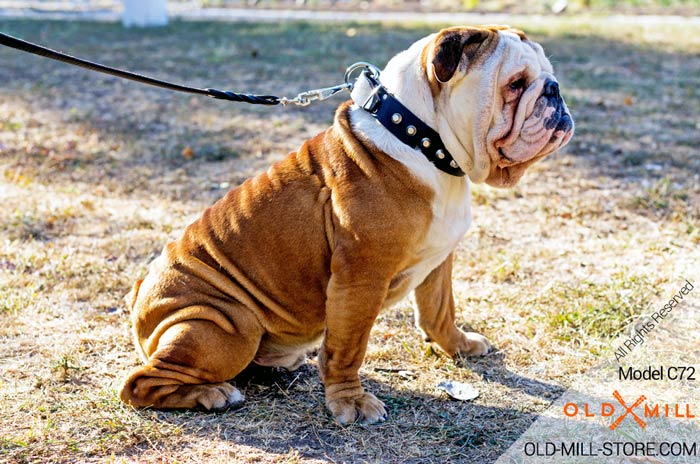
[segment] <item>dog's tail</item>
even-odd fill
[[[142,283],[143,283],[143,279],[138,279],[134,284],[131,291],[124,297],[125,302],[128,309],[132,316],[132,334],[136,350],[139,356],[143,362],[147,362],[147,357],[143,348],[141,345],[138,335],[136,333],[135,325],[133,322],[133,318],[135,314],[134,309],[138,296],[139,291]]]

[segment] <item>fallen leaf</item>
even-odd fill
[[[479,396],[479,391],[471,385],[461,382],[450,380],[440,382],[437,387],[438,389],[446,392],[452,398],[463,401],[473,400]]]

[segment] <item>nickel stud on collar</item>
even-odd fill
[[[362,69],[362,73],[355,80],[364,79],[369,88],[367,96],[363,96],[364,101],[355,101],[356,105],[366,111],[373,117],[398,140],[412,148],[418,150],[438,169],[450,175],[460,177],[464,176],[465,174],[446,148],[439,134],[412,112],[384,87],[379,80],[379,69],[367,63],[357,63],[348,68],[345,75],[345,80],[351,90],[354,85],[350,85],[350,78],[355,70]]]

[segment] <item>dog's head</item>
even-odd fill
[[[504,26],[448,28],[417,42],[410,48],[390,61],[382,74],[382,81],[403,103],[437,130],[451,154],[473,182],[486,182],[492,186],[505,187],[514,185],[531,164],[566,145],[573,134],[574,124],[568,109],[559,92],[559,86],[551,65],[540,45],[528,39],[523,32]]]
[[[567,144],[573,134],[573,120],[559,92],[559,86],[551,65],[540,45],[527,39],[523,32],[506,27],[492,26],[478,28],[460,27],[445,29],[434,35],[424,47],[421,56],[421,65],[429,84],[435,107],[438,130],[453,155],[464,154],[457,161],[475,182],[485,181],[491,185],[501,187],[514,185],[529,165]]]

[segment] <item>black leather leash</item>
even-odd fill
[[[0,44],[19,50],[56,60],[83,68],[150,85],[175,91],[202,95],[230,101],[264,105],[277,105],[283,102],[280,97],[267,95],[254,95],[242,94],[208,88],[195,88],[172,83],[156,79],[139,74],[121,70],[71,56],[12,36],[0,32]]]
[[[208,96],[218,99],[264,105],[293,104],[305,106],[316,100],[324,100],[343,90],[352,90],[351,76],[354,71],[360,68],[372,87],[372,92],[365,102],[359,106],[370,113],[380,123],[403,143],[422,152],[425,157],[439,169],[448,174],[460,177],[465,175],[446,148],[438,133],[422,121],[383,87],[379,81],[379,70],[371,64],[361,62],[350,65],[345,74],[345,82],[339,85],[300,93],[293,99],[268,95],[252,95],[214,89],[189,87],[160,80],[139,74],[121,70],[68,55],[0,32],[0,44],[22,51],[38,55],[87,69],[138,82],[175,91]]]

